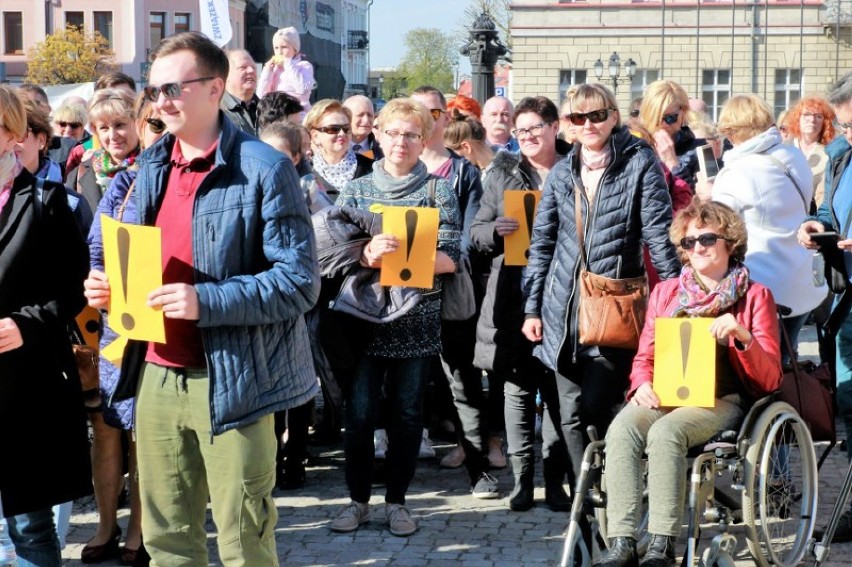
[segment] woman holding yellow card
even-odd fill
[[[686,453],[689,448],[704,443],[721,430],[736,428],[753,401],[777,389],[781,379],[779,336],[775,302],[768,288],[750,280],[744,261],[747,235],[744,221],[726,205],[696,200],[676,216],[670,232],[672,241],[679,246],[683,267],[679,277],[662,282],[652,292],[637,354],[633,363],[628,402],[612,423],[606,437],[608,502],[607,512],[610,549],[596,565],[617,567],[637,564],[636,538],[643,493],[643,455],[647,454],[650,545],[641,566],[649,567],[674,565],[674,541],[680,530],[686,479]],[[663,409],[653,384],[655,360],[655,328],[656,318],[712,318],[709,329],[716,342],[715,406]]]
[[[363,209],[383,215],[386,229],[390,207],[406,207],[406,217],[420,207],[438,208],[438,228],[434,265],[411,263],[406,266],[404,280],[415,281],[424,270],[429,270],[433,289],[424,289],[417,305],[397,319],[383,324],[371,324],[359,334],[365,346],[357,356],[350,375],[344,377],[348,383],[344,444],[346,476],[351,502],[343,507],[332,522],[331,529],[338,532],[353,532],[370,518],[371,477],[375,452],[373,438],[383,386],[389,403],[387,469],[386,516],[392,535],[407,536],[417,531],[417,523],[405,507],[405,494],[415,471],[423,430],[422,404],[426,378],[431,371],[434,357],[440,353],[441,297],[440,274],[453,273],[460,255],[461,239],[461,214],[456,194],[448,181],[432,177],[419,157],[432,132],[434,122],[428,108],[411,99],[395,99],[384,107],[378,117],[379,141],[385,157],[373,165],[373,173],[349,182],[339,195],[336,205]],[[413,222],[408,239],[384,232],[373,237],[364,245],[360,262],[363,268],[381,269],[384,257],[397,253],[414,256],[418,243]]]

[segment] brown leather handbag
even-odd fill
[[[581,266],[578,281],[574,282],[578,289],[579,304],[578,311],[578,340],[583,345],[630,349],[637,350],[647,308],[648,284],[646,275],[632,278],[615,279],[595,274],[586,269],[587,264],[579,189],[585,191],[579,178],[575,175],[575,216],[580,252]]]

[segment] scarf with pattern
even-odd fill
[[[102,193],[106,191],[116,174],[129,168],[135,164],[138,153],[138,148],[130,153],[127,157],[118,164],[114,164],[106,150],[102,149],[96,150],[93,154],[91,160],[92,168],[95,174],[97,184],[101,189]]]
[[[678,296],[678,305],[672,313],[672,317],[714,317],[725,311],[746,294],[749,283],[749,272],[747,267],[739,262],[733,262],[729,271],[714,290],[707,290],[696,275],[694,269],[688,265],[684,266],[679,277]]]
[[[329,164],[324,159],[321,151],[315,152],[313,157],[312,166],[314,172],[331,185],[339,192],[343,190],[347,183],[353,179],[357,165],[357,159],[353,150],[349,148],[340,163],[334,164]]]

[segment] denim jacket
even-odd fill
[[[302,405],[316,395],[318,389],[303,315],[316,303],[319,291],[319,276],[314,238],[309,214],[293,164],[266,144],[238,130],[220,111],[220,135],[213,168],[196,190],[192,224],[193,261],[200,314],[199,320],[210,381],[210,408],[213,435],[251,423],[269,413]],[[135,197],[141,225],[154,225],[164,194],[175,137],[168,134],[140,155]]]

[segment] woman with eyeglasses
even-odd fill
[[[0,479],[2,510],[21,567],[63,565],[52,507],[91,494],[91,469],[81,383],[66,328],[84,306],[83,289],[88,253],[83,237],[68,206],[65,189],[60,183],[37,179],[22,162],[14,148],[30,135],[23,93],[8,85],[0,85],[0,431],[3,437],[3,469]]]
[[[824,148],[835,138],[836,132],[834,126],[835,113],[826,100],[818,96],[810,96],[802,99],[790,110],[785,119],[789,135],[789,143],[798,148],[804,153],[813,174],[814,203],[813,212],[822,204],[825,193],[824,177],[828,158]]]
[[[647,567],[671,567],[675,561],[675,540],[681,531],[687,480],[686,457],[688,448],[703,444],[720,431],[738,427],[753,401],[779,388],[781,375],[776,307],[771,290],[749,279],[750,271],[743,262],[749,238],[742,218],[724,204],[695,200],[676,216],[670,231],[672,243],[679,245],[682,264],[679,277],[662,282],[652,291],[638,350],[632,364],[627,404],[614,419],[606,436],[607,518],[609,549],[595,565],[606,567],[637,566],[636,542],[643,500],[643,480],[647,469],[650,543],[641,565]],[[716,341],[715,407],[662,407],[653,386],[656,318],[713,318],[710,331]]]
[[[351,111],[336,99],[324,99],[314,105],[305,117],[304,125],[310,133],[311,144],[314,149],[311,165],[314,176],[324,190],[333,201],[349,181],[372,172],[373,160],[352,150],[351,137]]]
[[[798,335],[809,313],[824,300],[828,292],[825,284],[815,285],[812,272],[813,254],[798,244],[797,231],[802,222],[809,217],[814,193],[811,170],[802,151],[783,143],[774,120],[771,107],[757,95],[735,95],[726,102],[719,116],[718,129],[734,146],[725,153],[725,164],[713,183],[711,198],[729,206],[744,218],[749,234],[749,247],[745,259],[752,278],[770,289],[778,303],[791,309],[791,313],[781,320],[795,349]],[[782,349],[784,363],[789,361],[791,355],[785,345]]]
[[[685,181],[694,189],[698,180],[699,164],[696,149],[696,137],[687,124],[689,108],[689,97],[683,88],[673,81],[661,80],[652,83],[646,88],[639,111],[639,119],[644,128],[654,137],[656,154],[675,176]]]
[[[409,98],[390,100],[378,115],[379,141],[385,157],[374,164],[373,173],[349,182],[337,198],[337,205],[379,214],[388,206],[438,208],[439,222],[433,287],[421,290],[420,300],[400,317],[386,323],[370,323],[339,314],[334,329],[345,342],[351,356],[343,382],[347,384],[344,445],[346,476],[351,501],[338,512],[331,524],[332,531],[351,532],[370,519],[369,505],[375,449],[373,438],[383,390],[388,401],[387,432],[390,446],[386,459],[387,471],[385,511],[391,534],[408,537],[418,529],[417,523],[405,506],[406,493],[415,471],[422,437],[423,421],[422,406],[426,381],[441,350],[441,279],[439,275],[453,273],[460,258],[462,222],[458,200],[450,182],[430,175],[420,157],[426,140],[431,136],[434,121],[427,107]],[[368,239],[360,249],[359,267],[372,276],[381,269],[383,256],[408,245],[391,234],[381,233]]]
[[[569,480],[573,488],[580,473],[587,426],[594,425],[601,436],[623,404],[632,358],[636,351],[581,344],[577,330],[579,292],[576,283],[581,264],[575,211],[581,214],[585,244],[586,269],[596,274],[612,278],[632,278],[644,275],[643,244],[647,244],[651,260],[662,280],[676,276],[680,268],[676,252],[666,234],[672,219],[672,206],[664,176],[651,147],[623,126],[614,94],[601,83],[579,86],[571,97],[569,118],[575,126],[578,142],[566,158],[557,164],[547,177],[534,225],[526,274],[526,306],[522,330],[528,340],[536,344],[535,355],[555,373],[560,417],[557,431],[570,460]],[[582,209],[576,211],[576,197]]]
[[[99,360],[100,390],[100,412],[92,415],[94,438],[92,452],[99,520],[95,537],[82,549],[81,560],[85,563],[97,563],[117,558],[125,565],[137,565],[148,557],[142,544],[140,495],[136,471],[136,445],[132,435],[135,392],[117,392],[121,368],[102,356]],[[101,214],[129,224],[138,224],[133,188],[138,169],[135,163],[116,174],[99,204],[89,236],[91,273],[104,271],[103,241],[101,229]],[[151,146],[165,133],[165,125],[159,118],[151,102],[140,92],[131,111],[135,119],[133,127],[141,149]],[[130,498],[130,513],[124,547],[120,547],[121,531],[117,523],[118,498],[123,488],[123,466],[124,456],[122,435],[126,436]],[[110,327],[108,314],[102,313],[101,351],[117,339],[119,335]]]

